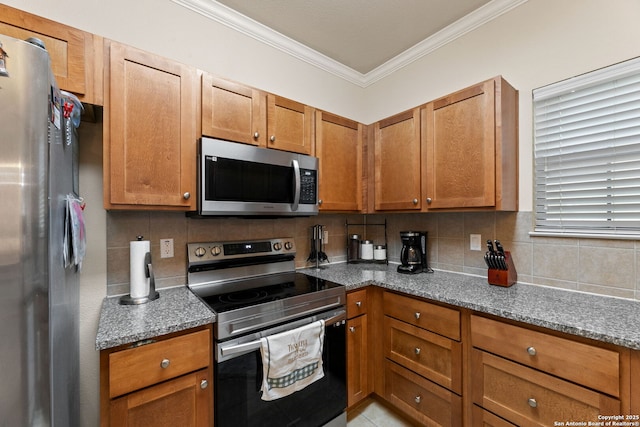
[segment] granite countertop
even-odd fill
[[[541,286],[519,283],[507,288],[489,285],[486,278],[443,271],[413,275],[400,274],[396,272],[397,265],[363,264],[342,264],[324,265],[320,270],[313,268],[300,270],[306,274],[345,285],[348,291],[372,284],[385,288],[497,316],[579,336],[640,350],[640,301],[598,295]]]
[[[196,296],[185,286],[159,289],[159,298],[144,304],[136,305],[121,305],[119,301],[120,297],[107,297],[103,300],[96,339],[96,350],[102,350],[134,342],[215,322],[215,314]]]

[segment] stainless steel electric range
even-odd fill
[[[293,238],[277,238],[264,240],[196,243],[188,243],[188,286],[218,315],[214,326],[215,362],[214,418],[216,426],[302,426],[309,427],[346,425],[346,407],[345,288],[341,285],[295,272],[295,244]],[[314,322],[321,319],[325,320],[325,333],[323,353],[324,378],[289,396],[272,401],[261,401],[262,365],[260,350],[260,339]]]

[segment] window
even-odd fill
[[[535,231],[542,233],[558,233],[572,235],[640,237],[640,58],[638,58],[534,90],[533,95],[535,177]]]

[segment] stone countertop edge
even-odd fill
[[[123,305],[119,303],[120,296],[107,297],[103,300],[96,339],[96,350],[102,350],[200,326],[215,323],[215,313],[184,285],[170,288],[163,288],[158,290],[160,297],[153,301],[138,305]]]
[[[310,268],[298,270],[305,274],[345,285],[347,291],[371,285],[375,285],[388,289],[467,309],[574,335],[621,346],[640,351],[640,301],[523,283],[517,283],[510,287],[501,287],[488,284],[486,277],[437,270],[433,273],[424,273],[412,275],[396,273],[397,265],[356,264],[338,263],[325,265],[320,269]]]

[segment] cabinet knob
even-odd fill
[[[357,301],[356,304],[357,307],[361,307],[362,306],[362,302],[361,301]]]
[[[190,197],[190,192],[186,192],[183,194],[183,198],[186,200],[188,200]]]
[[[200,388],[204,390],[205,389],[208,387],[208,381],[205,379],[203,379],[200,384]]]
[[[528,401],[529,406],[533,408],[536,408],[537,406],[537,401],[533,398],[529,398]]]
[[[352,326],[350,328],[349,326],[349,331],[352,333],[354,333],[356,328]]]
[[[318,202],[319,205],[322,205],[323,202],[322,199],[319,199]]]
[[[530,356],[534,356],[538,353],[537,352],[535,348],[535,347],[531,346],[527,348],[527,352]]]
[[[170,363],[170,360],[168,359],[163,359],[160,364],[161,368],[165,369],[169,367]]]
[[[414,398],[415,403],[419,404],[421,401],[421,396],[419,395]]]
[[[415,353],[416,355],[420,355],[421,349],[417,347],[415,349]]]
[[[430,197],[426,199],[427,204],[431,204],[432,202],[432,197],[431,199]]]
[[[276,138],[275,135],[272,135],[270,138],[270,140],[272,143],[275,142]]]
[[[416,320],[420,319],[421,313],[419,312],[415,312],[415,314],[414,315]]]
[[[254,139],[258,139],[260,135],[259,132],[256,131],[253,136]]]
[[[417,205],[418,203],[418,199],[416,198],[414,198],[412,202],[413,202],[414,205]]]

